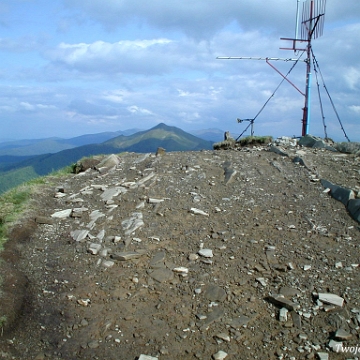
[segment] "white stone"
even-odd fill
[[[96,237],[101,241],[101,239],[102,241],[105,235],[105,231],[103,228],[97,235]]]
[[[334,340],[330,340],[329,345],[328,343],[329,348],[330,348],[335,352],[340,352],[342,347],[343,347],[343,343],[341,342],[339,342]]]
[[[89,208],[83,206],[81,207],[73,208],[73,212],[76,213],[80,213],[84,212],[89,211]]]
[[[214,257],[213,256],[213,253],[211,249],[202,249],[198,251],[198,254],[203,257],[210,258]]]
[[[200,257],[196,254],[190,254],[188,258],[190,261],[195,261]]]
[[[107,257],[108,255],[109,249],[107,248],[103,248],[99,253],[100,256],[103,257]]]
[[[228,354],[225,352],[221,350],[219,351],[215,354],[212,355],[214,356],[212,356],[214,360],[222,360],[226,358]]]
[[[51,217],[56,218],[62,219],[70,217],[71,213],[72,213],[72,209],[66,209],[64,210],[63,210],[56,212],[51,215]]]
[[[148,198],[148,203],[151,204],[157,204],[165,201],[164,200],[164,199]]]
[[[100,211],[99,210],[95,210],[91,212],[90,217],[91,220],[95,221],[101,217],[103,217],[106,215],[104,214]]]
[[[196,215],[210,216],[209,215],[209,214],[199,209],[195,208],[191,208],[190,211],[192,213]]]
[[[288,269],[290,270],[294,270],[295,269],[295,265],[294,267],[293,263],[289,262],[291,263],[288,263]]]
[[[151,173],[148,175],[139,180],[137,183],[138,186],[142,185],[146,182],[151,179],[155,176],[155,173],[151,172],[153,173]]]
[[[218,335],[217,333],[215,337],[224,341],[229,342],[231,341],[229,340],[231,340],[229,335],[226,333],[219,333]]]
[[[265,287],[266,285],[267,287],[268,280],[262,277],[258,277],[260,278],[256,278],[256,282],[257,280],[261,285]]]
[[[342,307],[344,303],[344,299],[337,295],[329,293],[319,293],[318,295],[320,302],[321,300],[324,304],[325,303]]]
[[[101,249],[101,244],[93,243],[91,243],[88,250],[91,254],[96,255],[98,254]]]
[[[79,242],[85,239],[89,233],[89,231],[87,230],[74,230],[73,232],[72,230],[70,234],[75,241]]]
[[[89,305],[91,301],[89,300],[91,299],[80,299],[76,301],[78,302],[77,303],[82,306],[86,306],[85,307]]]
[[[136,209],[141,209],[145,207],[145,201],[141,201],[136,207]]]
[[[143,218],[143,214],[140,212],[134,212],[129,219],[124,219],[126,220],[122,221],[122,225],[125,231],[125,235],[129,235],[134,232],[139,228],[144,225]]]
[[[101,199],[106,202],[119,195],[127,192],[126,188],[120,186],[118,187],[110,188],[105,190],[101,195]]]
[[[102,160],[97,166],[98,169],[103,168],[101,167],[110,168],[115,167],[120,164],[120,159],[117,155],[113,154],[111,154]]]
[[[319,352],[317,353],[319,360],[329,360],[329,354],[324,352]]]
[[[109,213],[118,207],[118,205],[114,204],[109,204],[105,207],[107,208]]]
[[[151,356],[147,355],[141,354],[138,359],[139,360],[158,360],[158,358],[156,357]]]
[[[281,308],[280,310],[279,317],[279,321],[284,322],[286,322],[288,317],[288,309],[284,308]]]
[[[188,268],[184,267],[177,267],[173,269],[174,272],[184,274],[188,274],[189,270]]]
[[[114,261],[108,260],[103,260],[102,262],[102,266],[106,267],[104,268],[109,268],[113,266],[115,264]]]

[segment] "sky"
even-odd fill
[[[296,11],[298,4],[301,12],[311,0],[268,0],[27,0],[1,0],[0,6],[0,140],[56,137],[69,138],[85,134],[132,129],[146,130],[162,123],[189,131],[212,128],[230,132],[234,137],[250,135],[249,119],[254,119],[254,135],[300,136],[302,131],[302,113],[306,80],[305,53],[279,49],[292,46],[291,42],[279,38],[295,38]],[[324,120],[327,136],[337,141],[346,141],[346,134],[351,141],[360,141],[360,0],[327,0],[322,35],[312,41],[312,48],[321,72],[312,70],[310,134],[325,137]],[[295,65],[288,77],[298,90],[286,81],[263,60],[220,60],[218,56],[245,57],[299,58],[300,62],[288,61],[271,61],[272,65],[284,75]],[[324,115],[324,119],[319,105],[318,88],[321,93]],[[330,94],[335,110],[325,90]],[[237,118],[246,120],[238,123]]]

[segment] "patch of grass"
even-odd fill
[[[0,329],[3,329],[5,325],[7,320],[6,316],[0,316]]]
[[[272,140],[273,139],[272,136],[249,136],[238,140],[238,144],[239,142],[240,146],[257,145],[262,145],[270,143]]]
[[[31,199],[31,195],[37,191],[42,185],[50,185],[56,179],[69,175],[71,172],[71,165],[62,169],[56,171],[45,177],[38,177],[27,182],[4,193],[0,197],[0,251],[2,250],[3,246],[7,239],[10,226],[18,220],[21,216],[29,207],[29,203]]]
[[[26,186],[22,185],[9,191],[0,196],[0,251],[4,244],[7,239],[7,235],[10,224],[17,220],[19,216],[25,208],[25,207],[29,200],[31,192],[31,186]]]

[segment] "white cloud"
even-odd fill
[[[349,67],[344,75],[344,77],[350,89],[355,90],[360,90],[360,69],[353,67]]]
[[[101,98],[107,101],[119,104],[123,103],[126,95],[126,91],[122,90],[116,90],[112,91],[108,91],[104,92]]]
[[[128,107],[127,106],[127,110],[134,115],[153,115],[153,114],[150,110],[139,107],[135,105],[133,105]]]
[[[225,3],[218,0],[155,0],[150,2],[143,0],[56,0],[39,5],[37,1],[26,4],[28,11],[20,11],[19,0],[6,0],[7,13],[2,16],[0,7],[0,24],[8,18],[7,27],[3,26],[0,42],[2,61],[0,95],[0,120],[3,131],[11,135],[15,128],[28,132],[24,122],[35,124],[29,130],[51,132],[55,121],[59,130],[78,135],[87,132],[118,130],[130,127],[148,128],[162,121],[185,129],[215,127],[241,134],[243,124],[238,125],[235,118],[251,118],[256,115],[280,82],[282,78],[263,61],[243,60],[217,60],[216,56],[293,57],[293,52],[278,49],[287,45],[280,37],[293,37],[294,31],[296,0],[229,0]],[[356,0],[339,1],[327,0],[324,36],[313,41],[313,48],[328,87],[340,113],[349,125],[357,124],[360,58],[358,35],[360,31],[360,2]],[[269,132],[273,135],[299,135],[304,98],[285,81],[255,122],[257,132]],[[305,65],[299,63],[290,75],[290,79],[303,91],[305,86]],[[315,77],[313,76],[314,119],[310,129],[318,131],[316,101]],[[273,62],[285,75],[293,63]],[[360,139],[360,130],[355,126],[353,131]],[[331,130],[337,128],[329,124]]]
[[[152,72],[156,74],[162,73],[168,69],[171,64],[166,64],[174,54],[170,47],[173,41],[166,39],[154,39],[152,40],[120,41],[115,43],[111,43],[103,41],[97,41],[93,43],[86,43],[70,44],[62,43],[56,48],[46,53],[46,56],[52,61],[54,65],[59,64],[68,68],[82,72],[93,72],[115,74],[126,72],[144,74],[142,73]]]
[[[32,104],[28,102],[20,102],[19,106],[19,110],[30,111],[38,111],[55,110],[56,108],[57,107],[53,105],[37,104]]]
[[[262,0],[228,0],[224,3],[218,0],[170,0],[159,0],[155,1],[139,0],[135,1],[131,0],[105,0],[63,0],[70,9],[77,9],[81,13],[85,13],[108,29],[115,29],[130,23],[136,22],[141,25],[147,24],[162,30],[172,30],[179,31],[199,40],[209,38],[234,21],[245,31],[261,29],[267,33],[272,32],[278,33],[291,30],[291,34],[281,33],[285,37],[293,36],[297,1],[281,0],[266,1]],[[360,13],[360,4],[357,0],[337,1],[328,1],[325,17],[326,21],[342,22],[347,21],[357,21]]]
[[[353,105],[349,106],[349,109],[353,112],[360,115],[360,105]]]

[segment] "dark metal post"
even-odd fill
[[[311,56],[311,41],[313,33],[313,18],[314,0],[311,0],[310,7],[310,15],[308,29],[307,49],[306,72],[306,82],[305,101],[305,105],[303,111],[303,119],[302,136],[308,135],[309,130],[310,120],[311,92],[311,61],[312,63]]]

